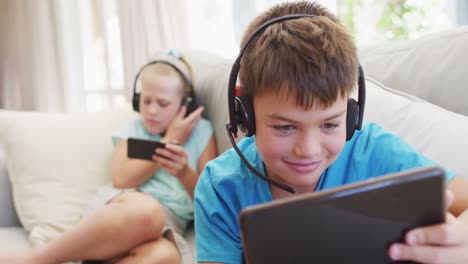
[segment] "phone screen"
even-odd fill
[[[165,148],[165,143],[162,143],[158,141],[133,138],[128,138],[127,145],[127,154],[129,158],[133,158],[153,161],[152,157],[155,153],[156,148]]]

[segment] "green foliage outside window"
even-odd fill
[[[427,22],[431,20],[430,15],[430,11],[440,5],[440,0],[413,1],[409,0],[374,0],[370,1],[358,0],[339,0],[339,7],[338,14],[343,22],[354,35],[356,35],[355,19],[367,19],[359,16],[358,10],[371,7],[377,7],[381,14],[375,25],[377,32],[385,39],[408,39],[415,35],[432,30],[431,25]]]

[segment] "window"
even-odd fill
[[[338,3],[339,8],[338,13],[341,19],[354,35],[358,46],[362,46],[373,45],[384,41],[393,40],[397,40],[414,39],[428,33],[443,30],[455,26],[456,22],[454,13],[456,1],[452,0],[388,0],[384,1],[372,0],[339,0]]]
[[[425,34],[449,28],[467,21],[468,13],[467,3],[463,0],[320,0],[319,2],[337,14],[354,35],[358,47],[376,44],[383,41],[413,39]],[[83,23],[82,30],[84,53],[83,71],[85,76],[83,97],[88,111],[99,111],[113,108],[126,104],[129,88],[124,86],[124,81],[119,22],[116,0],[106,0],[100,1],[84,0],[79,1]],[[216,54],[223,57],[231,59],[237,55],[242,34],[248,24],[255,16],[283,0],[234,0],[228,1],[208,0],[190,1],[186,0],[187,10],[188,29],[191,48]]]
[[[127,91],[124,87],[123,75],[122,54],[119,24],[116,8],[116,2],[112,0],[100,1],[87,0],[85,1],[80,1],[82,27],[83,63],[84,87],[84,94],[87,111],[94,112],[114,108],[125,104]]]

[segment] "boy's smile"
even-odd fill
[[[269,93],[255,96],[253,102],[255,111],[256,129],[255,143],[265,165],[265,170],[269,178],[282,182],[295,188],[297,193],[314,191],[322,172],[334,162],[344,146],[346,139],[346,121],[347,99],[340,97],[329,107],[325,109],[319,105],[315,105],[310,109],[306,110],[297,104],[295,96],[286,96],[282,94]],[[272,193],[275,199],[288,194],[272,187]]]

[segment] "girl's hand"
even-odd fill
[[[398,243],[392,244],[388,252],[392,260],[410,260],[423,263],[468,263],[468,211],[466,211],[456,219],[452,214],[447,213],[446,223],[426,227],[416,228],[408,232],[405,236],[405,240],[406,244]],[[452,204],[454,199],[453,194],[449,191],[447,194],[448,208]]]
[[[164,136],[163,141],[169,142],[176,141],[180,144],[184,144],[190,136],[194,127],[195,127],[201,118],[201,115],[205,108],[201,106],[199,107],[185,118],[184,117],[186,113],[187,108],[183,105],[174,119],[169,126]]]
[[[175,144],[171,143],[167,143],[164,148],[157,148],[153,156],[153,160],[157,163],[170,174],[180,179],[185,176],[188,169],[188,154],[182,146]]]

